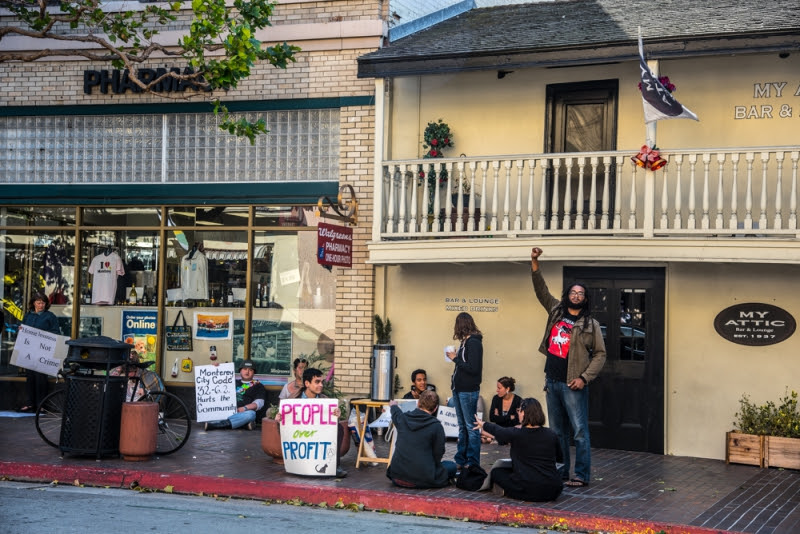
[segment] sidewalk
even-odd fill
[[[409,490],[394,487],[385,476],[385,466],[354,468],[355,447],[344,457],[343,466],[350,473],[345,479],[301,477],[286,474],[281,466],[273,463],[260,449],[260,431],[243,430],[206,432],[196,423],[186,446],[177,453],[143,462],[129,462],[115,458],[101,459],[68,455],[62,458],[58,450],[47,445],[36,433],[33,418],[0,418],[0,475],[10,479],[128,488],[137,486],[180,493],[212,494],[257,499],[286,500],[298,499],[308,504],[355,504],[371,509],[528,526],[564,525],[572,530],[637,533],[677,532],[704,533],[727,531],[771,534],[800,532],[800,472],[726,464],[722,461],[597,449],[593,450],[592,483],[588,488],[565,490],[556,502],[531,504],[496,496],[490,492],[472,493],[452,487],[435,490]],[[482,448],[482,463],[487,469],[495,459],[508,456],[508,448],[491,444]],[[456,444],[449,440],[446,458],[451,458]],[[388,446],[376,436],[380,455]]]

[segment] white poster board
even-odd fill
[[[388,428],[392,423],[390,407],[385,405],[381,414],[376,420],[369,424],[369,428]],[[398,407],[405,413],[414,410],[417,406],[417,399],[394,399]]]
[[[439,406],[437,417],[442,424],[445,431],[445,436],[448,438],[458,438],[458,421],[455,407]],[[476,414],[479,419],[483,419],[483,412],[477,412]]]
[[[449,438],[458,438],[458,422],[455,408],[444,406],[439,406],[437,417],[441,423],[445,431],[445,436]]]
[[[17,337],[9,364],[40,372],[50,376],[56,377],[67,355],[68,347],[66,343],[68,337],[50,333],[39,329],[24,325],[19,325]]]
[[[230,362],[216,365],[195,366],[196,405],[198,422],[223,420],[236,413],[237,406],[234,363]]]
[[[337,446],[338,418],[334,413],[338,406],[338,399],[304,399],[282,399],[279,404],[281,444],[285,469],[288,473],[315,476],[334,476],[337,468]]]

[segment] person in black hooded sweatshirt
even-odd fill
[[[439,405],[439,397],[435,391],[425,390],[420,395],[417,408],[405,414],[393,401],[390,406],[392,420],[397,434],[397,440],[391,462],[387,470],[387,476],[395,485],[410,488],[437,488],[447,486],[456,473],[456,464],[451,461],[441,461],[445,451],[445,435],[443,427],[435,415]]]

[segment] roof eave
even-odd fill
[[[636,42],[620,43],[602,43],[558,48],[519,50],[500,50],[476,53],[472,52],[451,54],[416,56],[371,58],[362,56],[358,61],[358,78],[385,78],[528,67],[559,67],[578,66],[636,60],[639,56]],[[692,57],[800,51],[800,31],[787,31],[770,34],[705,37],[701,39],[693,38],[678,38],[646,41],[646,54],[648,59],[667,59],[679,57]]]

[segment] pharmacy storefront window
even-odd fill
[[[335,326],[335,275],[316,262],[316,246],[317,234],[315,230],[304,230],[291,233],[256,231],[254,235],[254,258],[252,264],[253,291],[250,356],[256,365],[257,372],[268,384],[283,385],[292,375],[292,362],[298,358],[309,360],[324,359],[332,363],[334,354]]]
[[[0,230],[0,268],[4,281],[0,287],[3,315],[2,334],[0,338],[0,376],[15,376],[24,374],[24,369],[9,365],[19,326],[30,309],[31,298],[37,292],[43,292],[51,301],[50,310],[57,316],[60,333],[69,336],[72,320],[72,309],[74,285],[74,230],[64,231],[24,230]],[[25,218],[11,217],[17,222]],[[36,220],[32,216],[29,221]]]

